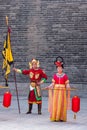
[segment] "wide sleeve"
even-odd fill
[[[69,79],[67,75],[65,73],[64,80],[65,78],[65,83],[66,85],[69,84]]]
[[[71,103],[70,94],[71,96],[70,91],[70,86],[68,77],[65,73],[65,82],[67,90],[67,110],[70,110],[71,108]]]
[[[52,78],[52,83],[55,84],[56,78],[55,79],[56,75],[54,74]]]

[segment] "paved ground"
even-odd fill
[[[77,120],[73,119],[73,113],[72,111],[68,111],[67,116],[67,122],[51,122],[49,119],[49,114],[47,110],[48,104],[48,99],[47,97],[43,97],[43,98],[42,115],[38,115],[37,112],[37,105],[34,105],[33,108],[33,113],[30,115],[25,114],[28,108],[27,101],[27,97],[23,96],[24,97],[19,97],[19,100],[21,113],[19,114],[17,102],[17,100],[16,96],[13,96],[12,98],[12,102],[10,107],[9,108],[5,108],[2,106],[2,102],[3,98],[4,97],[0,96],[0,130],[31,130],[49,130],[80,130],[86,130],[87,128],[87,98],[81,98],[81,103],[80,107],[81,107],[79,112],[77,114]]]

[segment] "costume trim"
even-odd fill
[[[43,77],[42,80],[45,84],[46,80],[45,77],[44,79]]]
[[[34,90],[36,98],[38,101],[42,99],[41,96],[38,96],[36,87]]]
[[[55,84],[55,87],[63,89],[61,88],[65,88],[65,84]]]
[[[20,69],[16,69],[17,74],[18,73],[22,73],[22,70]]]
[[[28,103],[35,104],[42,104],[42,101],[38,101],[34,102],[28,101]]]

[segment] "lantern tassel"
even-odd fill
[[[76,119],[76,113],[74,113],[74,119]]]

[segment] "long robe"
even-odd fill
[[[70,99],[70,90],[67,95],[66,87],[69,82],[68,77],[64,72],[62,75],[54,74],[52,81],[54,82],[54,86],[52,86],[49,90],[49,107],[48,109],[50,113],[50,120],[53,121],[67,121],[67,109],[69,106],[69,102],[68,102]]]

